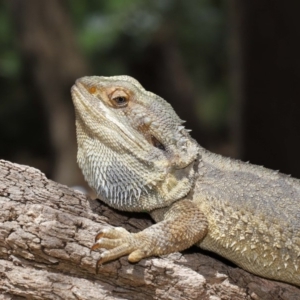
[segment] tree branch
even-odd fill
[[[300,297],[300,290],[292,286],[259,278],[236,267],[227,264],[195,248],[184,253],[176,253],[160,258],[145,259],[136,264],[129,264],[126,257],[102,266],[99,274],[95,274],[95,264],[99,256],[98,252],[90,252],[90,248],[98,231],[105,226],[122,226],[134,233],[153,223],[146,215],[116,212],[98,201],[91,200],[81,193],[47,179],[44,174],[33,168],[0,160],[0,299],[159,299],[296,299]]]

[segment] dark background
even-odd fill
[[[76,164],[76,148],[74,114],[69,90],[76,78],[87,75],[130,75],[138,79],[145,88],[160,95],[172,104],[179,116],[187,121],[186,126],[193,130],[192,135],[203,146],[215,152],[245,160],[300,177],[300,42],[300,1],[258,0],[168,0],[152,1],[128,0],[76,1],[50,0],[9,0],[0,2],[0,158],[37,167],[54,180],[70,185],[82,185],[83,180]]]

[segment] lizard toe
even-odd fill
[[[133,251],[133,247],[127,243],[125,243],[115,248],[108,250],[107,250],[102,253],[101,252],[100,258],[97,262],[97,271],[99,268],[103,263],[117,259],[132,252]]]
[[[142,259],[148,256],[146,253],[147,252],[140,249],[138,249],[134,251],[128,256],[128,261],[132,262],[133,263],[138,262]]]
[[[122,244],[122,239],[112,239],[101,237],[92,247],[93,250],[100,248],[111,249],[115,248]]]
[[[95,242],[96,242],[103,237],[113,239],[122,238],[130,234],[127,230],[121,227],[116,227],[114,228],[105,228],[100,231],[96,236],[95,238]]]

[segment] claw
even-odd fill
[[[99,270],[102,266],[102,258],[101,258],[97,261],[96,266],[96,274],[99,274]]]
[[[101,231],[96,235],[95,240],[95,242],[100,239],[100,238],[104,236],[104,232],[102,231]]]
[[[101,247],[100,246],[98,243],[96,243],[91,247],[91,251],[93,251]]]

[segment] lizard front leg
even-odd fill
[[[128,260],[131,262],[137,262],[146,257],[167,254],[186,249],[202,239],[206,234],[208,230],[208,222],[205,216],[199,209],[194,202],[187,200],[179,200],[169,207],[156,210],[154,215],[159,216],[164,220],[138,233],[130,233],[123,228],[119,227],[102,230],[96,237],[96,243],[92,246],[92,250],[99,248],[108,249],[101,253],[101,258],[97,261],[97,269],[103,263],[120,257],[129,254]]]

